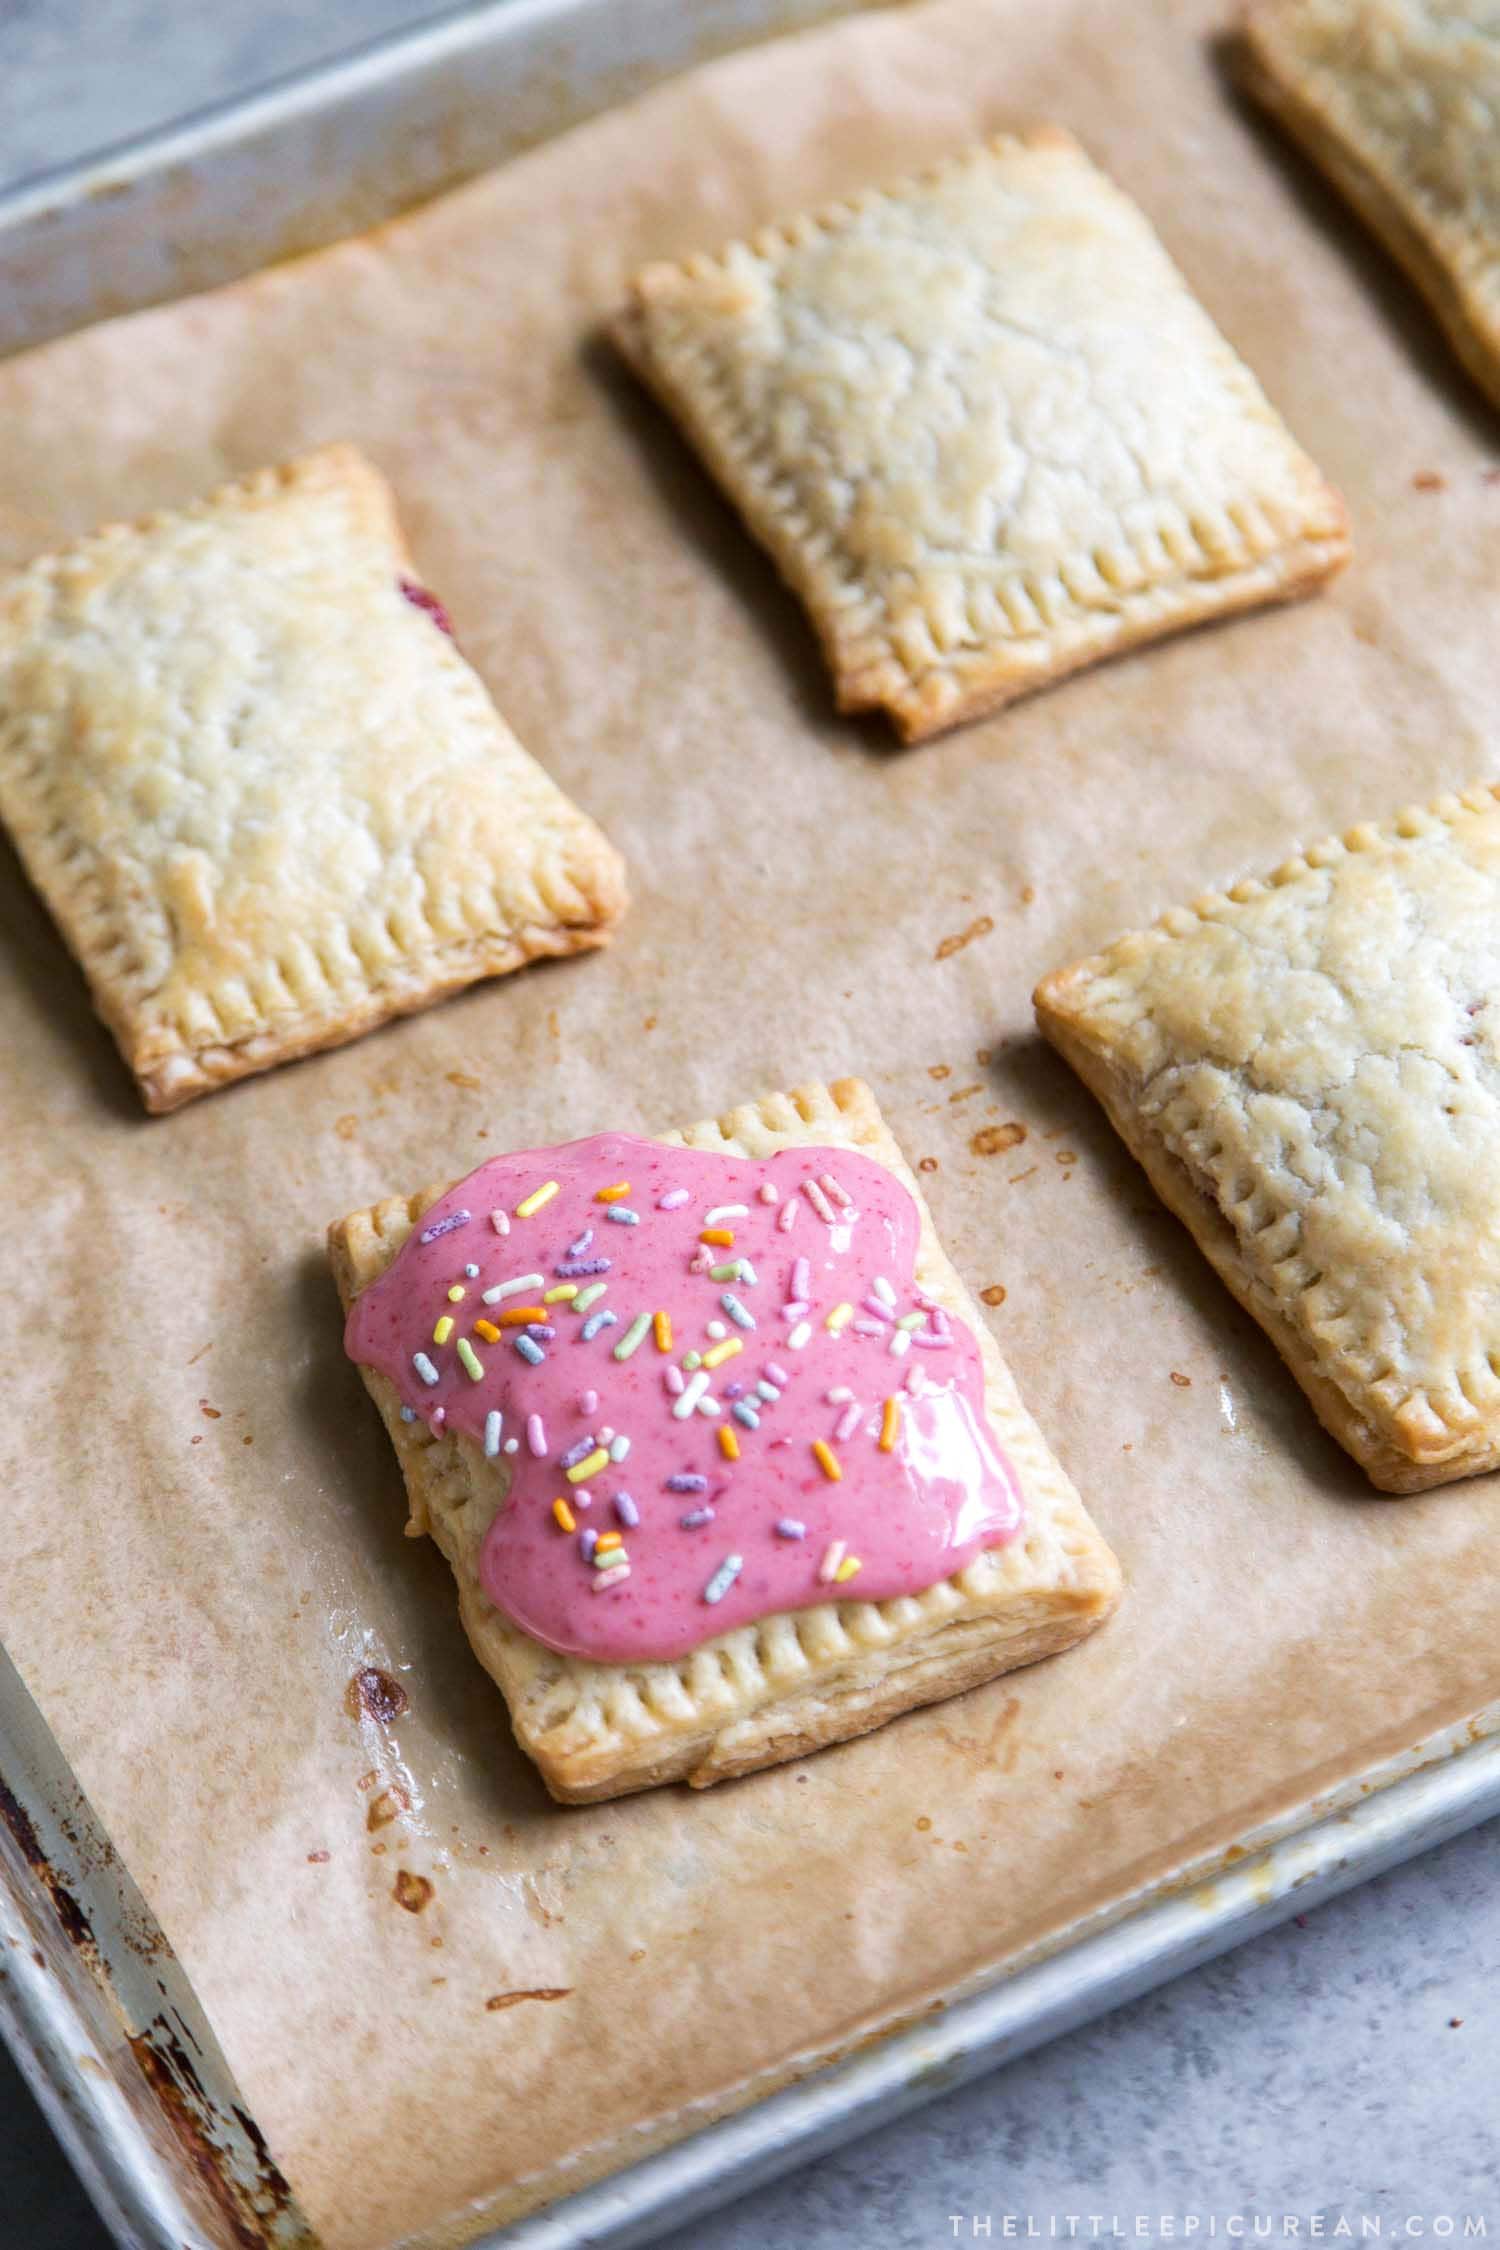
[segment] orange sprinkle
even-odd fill
[[[900,1425],[900,1402],[898,1397],[893,1395],[886,1398],[884,1402],[881,1428],[878,1442],[879,1450],[889,1454],[894,1448]]]
[[[841,1481],[843,1472],[837,1457],[830,1446],[823,1439],[813,1441],[812,1450],[825,1476],[831,1481]]]
[[[621,1182],[596,1191],[596,1200],[608,1204],[619,1201],[630,1193],[630,1182]]]
[[[622,1534],[617,1531],[608,1531],[600,1535],[596,1543],[596,1551],[603,1552],[612,1550],[622,1544]]]
[[[673,1331],[671,1317],[667,1310],[656,1311],[653,1324],[656,1347],[661,1353],[670,1354],[673,1348]]]
[[[557,1525],[564,1533],[571,1534],[576,1530],[576,1519],[565,1498],[559,1497],[554,1500],[552,1511]]]
[[[733,1429],[726,1424],[720,1424],[717,1435],[721,1451],[728,1460],[737,1460],[740,1456],[740,1449],[737,1437]]]
[[[846,1556],[838,1566],[834,1574],[835,1582],[840,1583],[846,1582],[859,1572],[862,1560],[856,1556]]]
[[[701,1244],[729,1247],[734,1243],[734,1234],[731,1229],[720,1227],[703,1229],[698,1238]]]
[[[474,1324],[475,1332],[487,1342],[492,1343],[500,1339],[500,1330],[488,1319],[476,1319]]]
[[[519,1326],[546,1320],[546,1312],[544,1307],[540,1305],[512,1307],[502,1310],[499,1317],[502,1326]]]

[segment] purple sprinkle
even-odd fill
[[[789,1299],[805,1302],[810,1296],[810,1265],[807,1257],[798,1257],[793,1263],[788,1288]]]
[[[640,1519],[639,1511],[636,1501],[626,1490],[615,1493],[613,1503],[616,1514],[620,1522],[628,1527],[638,1526]]]
[[[544,1342],[552,1341],[555,1337],[556,1331],[552,1324],[533,1322],[526,1324],[524,1333],[532,1339]]]
[[[588,1226],[578,1238],[568,1246],[567,1255],[570,1259],[580,1257],[586,1253],[593,1239],[594,1229]]]
[[[715,1512],[712,1506],[705,1504],[682,1515],[679,1519],[680,1528],[699,1528],[713,1521]]]
[[[671,1475],[665,1481],[665,1488],[675,1492],[698,1492],[707,1490],[708,1480],[704,1475],[684,1472]]]
[[[566,1471],[585,1458],[596,1449],[594,1435],[590,1433],[568,1448],[559,1459],[559,1466]]]
[[[722,1395],[731,1401],[740,1397],[744,1389],[743,1383],[735,1382],[726,1386]]]
[[[763,1371],[766,1380],[784,1388],[790,1379],[787,1373],[778,1363],[768,1363]]]
[[[847,1440],[859,1426],[863,1411],[858,1401],[853,1401],[845,1409],[836,1425],[834,1434],[835,1442],[841,1443]]]
[[[781,1308],[781,1317],[792,1322],[800,1321],[809,1310],[809,1301],[804,1299],[787,1301]]]
[[[599,1533],[595,1527],[585,1526],[578,1534],[578,1545],[584,1561],[591,1560],[598,1541]]]
[[[912,1334],[912,1341],[915,1345],[932,1349],[946,1349],[951,1347],[951,1337],[947,1335],[918,1331]]]
[[[533,1457],[544,1458],[547,1451],[547,1440],[544,1426],[541,1416],[535,1412],[527,1417],[526,1430],[528,1448]]]
[[[680,1369],[674,1363],[665,1368],[663,1378],[666,1389],[673,1395],[680,1395],[686,1386]]]
[[[607,1309],[602,1309],[593,1313],[586,1319],[580,1332],[580,1339],[585,1342],[590,1341],[606,1326],[617,1324],[617,1314]]]
[[[428,1244],[471,1222],[471,1213],[465,1209],[453,1213],[421,1232],[418,1239],[421,1244]]]
[[[515,1350],[532,1365],[542,1364],[547,1355],[528,1333],[522,1332],[515,1338]]]
[[[862,1335],[878,1337],[884,1335],[884,1329],[879,1322],[868,1319],[861,1318],[856,1320],[851,1324],[855,1332]]]
[[[554,1265],[554,1273],[563,1278],[572,1278],[606,1272],[610,1270],[613,1261],[607,1258],[575,1259],[570,1257]]]
[[[657,1207],[662,1210],[673,1210],[679,1208],[689,1200],[689,1190],[680,1187],[669,1190],[659,1198]]]
[[[877,1321],[888,1325],[893,1322],[894,1316],[890,1309],[879,1299],[872,1294],[862,1300],[863,1308],[875,1317]]]
[[[800,1540],[806,1537],[806,1527],[800,1520],[784,1517],[777,1522],[775,1529],[778,1536],[790,1540]]]

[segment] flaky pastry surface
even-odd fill
[[[683,1778],[700,1787],[858,1735],[917,1705],[945,1697],[1072,1644],[1105,1618],[1119,1599],[1119,1568],[1029,1414],[972,1297],[941,1248],[920,1192],[867,1087],[846,1079],[778,1095],[660,1139],[665,1143],[758,1157],[795,1145],[849,1145],[887,1165],[915,1198],[921,1218],[917,1283],[976,1333],[982,1354],[987,1413],[1020,1482],[1026,1516],[1018,1536],[917,1596],[884,1601],[832,1600],[718,1635],[678,1662],[623,1666],[555,1654],[510,1623],[483,1592],[477,1566],[486,1531],[509,1491],[510,1468],[454,1434],[434,1437],[423,1422],[404,1423],[395,1387],[375,1370],[361,1369],[402,1462],[413,1533],[431,1532],[455,1571],[462,1622],[477,1655],[504,1693],[518,1740],[558,1799],[581,1803]],[[412,1197],[395,1196],[332,1226],[329,1251],[344,1307],[385,1270],[422,1214],[446,1189],[435,1185]]]
[[[1425,293],[1469,372],[1500,405],[1500,8],[1491,0],[1265,0],[1248,17],[1239,59],[1246,84],[1308,152]]]
[[[386,482],[352,447],[336,445],[250,477],[178,512],[104,530],[0,584],[0,816],[77,958],[151,1110],[167,1110],[224,1082],[343,1040],[485,976],[604,941],[625,900],[616,853],[516,741],[447,635],[400,590],[411,569]]]
[[[1058,128],[999,137],[924,174],[707,255],[643,270],[615,332],[624,352],[683,428],[813,615],[844,709],[884,707],[908,741],[934,733],[1111,653],[1217,615],[1306,592],[1337,569],[1348,553],[1343,504],[1291,437],[1252,377],[1193,297],[1139,209]]]
[[[1043,981],[1035,997],[1040,1026],[1104,1103],[1117,1129],[1234,1293],[1276,1342],[1325,1424],[1382,1489],[1409,1492],[1500,1465],[1500,785],[1478,787],[1319,844],[1262,880],[1206,897]]]

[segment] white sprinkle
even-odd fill
[[[510,1231],[510,1221],[508,1213],[503,1210],[498,1209],[489,1213],[490,1223],[497,1235],[504,1236],[508,1235]]]
[[[493,1304],[519,1292],[531,1289],[540,1289],[544,1287],[544,1277],[539,1273],[530,1273],[505,1280],[481,1293],[482,1301],[487,1304]]]
[[[852,1436],[860,1424],[862,1409],[856,1400],[847,1406],[835,1426],[834,1439],[836,1443],[842,1443]]]
[[[503,1451],[508,1455],[514,1455],[519,1449],[519,1439],[512,1437],[504,1441]]]
[[[663,1194],[658,1200],[657,1207],[662,1210],[673,1210],[679,1208],[689,1200],[689,1191],[684,1188],[674,1188]]]
[[[710,1417],[718,1417],[722,1412],[722,1406],[717,1398],[708,1392],[697,1401],[697,1409],[700,1414]]]
[[[711,1605],[717,1604],[727,1592],[743,1568],[743,1558],[737,1554],[729,1554],[722,1562],[704,1589],[703,1596],[704,1602]]]
[[[709,1388],[710,1376],[702,1370],[695,1372],[675,1401],[671,1410],[674,1418],[685,1419],[696,1409],[699,1400]]]
[[[621,1583],[630,1577],[630,1566],[624,1562],[596,1572],[592,1584],[592,1592],[599,1593]]]
[[[622,1204],[610,1206],[606,1213],[606,1218],[615,1223],[631,1226],[640,1225],[640,1214]]]
[[[888,1306],[894,1307],[897,1301],[896,1295],[889,1281],[884,1276],[876,1275],[871,1282],[872,1293]]]
[[[771,1206],[778,1201],[778,1190],[771,1181],[764,1181],[758,1190],[760,1202]]]
[[[465,1277],[469,1279],[478,1278],[481,1269],[477,1264],[467,1263],[464,1268]]]
[[[805,1347],[811,1336],[811,1326],[805,1319],[795,1326],[786,1339],[787,1349],[799,1351]]]
[[[413,1366],[423,1383],[429,1386],[436,1385],[439,1379],[437,1370],[430,1358],[425,1352],[419,1351],[413,1355]]]
[[[745,1330],[754,1330],[757,1325],[754,1317],[739,1298],[729,1291],[725,1291],[720,1298],[721,1308],[738,1327]]]
[[[840,1405],[850,1402],[855,1395],[849,1387],[840,1385],[828,1389],[824,1395],[826,1403]]]
[[[759,1380],[756,1386],[756,1395],[767,1404],[777,1403],[781,1395],[780,1390],[773,1384],[765,1380]]]
[[[834,1580],[837,1571],[847,1552],[847,1543],[842,1540],[835,1540],[825,1549],[818,1571],[818,1578],[821,1582],[830,1583]]]
[[[889,1356],[902,1357],[908,1353],[911,1345],[911,1333],[905,1329],[897,1328],[891,1333],[888,1346]]]
[[[783,1204],[777,1220],[778,1231],[789,1231],[795,1223],[799,1211],[800,1205],[795,1197],[789,1197]]]
[[[417,1418],[416,1410],[409,1406],[403,1405],[400,1410],[401,1420],[405,1423],[415,1422]]]
[[[748,1259],[741,1258],[736,1263],[737,1277],[742,1284],[753,1287],[758,1285],[758,1274]]]
[[[627,1435],[619,1434],[610,1439],[608,1448],[611,1460],[617,1464],[624,1461],[630,1452],[631,1440]]]
[[[706,1324],[706,1334],[715,1341],[721,1341],[726,1337],[728,1332],[725,1323],[714,1318]]]
[[[743,1204],[728,1204],[710,1209],[705,1215],[704,1226],[713,1226],[721,1224],[730,1219],[749,1216],[748,1207]]]
[[[494,1459],[500,1452],[502,1437],[503,1420],[501,1412],[492,1408],[486,1415],[484,1427],[483,1448],[486,1457]]]
[[[803,1317],[809,1309],[809,1301],[804,1298],[790,1300],[781,1307],[781,1317],[795,1321]]]

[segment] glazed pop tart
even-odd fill
[[[971,1296],[942,1249],[915,1182],[867,1087],[850,1080],[776,1096],[659,1140],[615,1132],[492,1159],[457,1185],[391,1198],[335,1224],[329,1250],[347,1317],[345,1341],[397,1446],[414,1532],[433,1535],[454,1569],[467,1636],[506,1698],[517,1739],[559,1801],[586,1802],[681,1779],[701,1787],[835,1743],[1072,1644],[1107,1617],[1119,1598],[1119,1569],[1027,1410]]]

